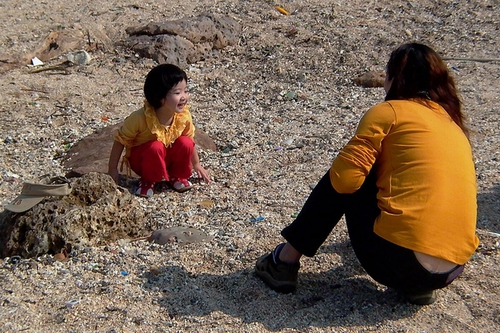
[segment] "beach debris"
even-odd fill
[[[55,59],[70,51],[77,49],[82,49],[85,45],[85,35],[84,31],[69,29],[53,31],[47,35],[33,51],[23,56],[19,56],[18,54],[9,55],[0,62],[0,72],[3,72],[19,65],[32,64],[35,57],[42,62],[46,62],[52,59]]]
[[[65,303],[65,307],[67,308],[71,308],[78,304],[80,301],[76,299],[72,299],[74,300],[71,300]]]
[[[43,61],[42,61],[37,57],[35,57],[31,59],[31,62],[33,66],[40,66],[44,64]]]
[[[286,91],[285,98],[288,100],[295,100],[297,99],[297,95],[296,93],[292,91],[288,91],[287,93]]]
[[[285,9],[284,8],[280,6],[276,6],[276,8],[275,6],[276,10],[280,12],[281,14],[286,15],[290,15],[290,12]]]
[[[75,64],[68,60],[61,62],[52,65],[46,66],[40,66],[36,68],[31,70],[30,73],[38,73],[46,71],[60,71],[64,74],[69,74],[68,69],[70,67],[74,65]]]
[[[91,61],[91,56],[84,50],[80,51],[74,52],[66,54],[66,60],[61,62],[56,63],[48,66],[34,66],[38,67],[30,71],[30,73],[39,73],[39,72],[55,70],[61,71],[66,74],[70,74],[68,71],[69,68],[75,65],[81,66],[86,65]]]
[[[9,260],[5,260],[10,264],[15,265],[21,262],[22,258],[18,255],[14,255],[11,257],[7,259]]]
[[[482,63],[491,62],[500,62],[500,58],[469,58],[451,57],[443,57],[442,59],[446,61],[451,60],[457,61],[472,62],[484,62]]]
[[[198,204],[202,207],[205,208],[211,208],[215,205],[214,204],[213,200],[207,199],[202,201]]]

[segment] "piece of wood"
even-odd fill
[[[441,59],[446,60],[462,61],[477,62],[500,62],[500,58],[487,58],[483,59],[479,58],[467,58],[449,57],[444,57]]]

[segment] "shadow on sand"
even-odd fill
[[[344,264],[334,269],[317,273],[300,273],[299,278],[299,287],[294,294],[280,294],[271,290],[253,274],[253,264],[249,264],[251,268],[221,275],[201,274],[195,276],[179,266],[166,266],[156,272],[147,272],[142,276],[148,279],[143,288],[161,290],[165,295],[156,301],[165,308],[171,319],[186,316],[205,316],[213,312],[222,312],[234,317],[238,317],[245,323],[259,322],[269,330],[276,331],[287,328],[300,329],[308,327],[326,327],[370,325],[412,316],[420,307],[408,304],[397,292],[387,289],[382,291],[363,271],[350,247],[350,243],[334,244],[321,248],[320,252],[333,252],[341,254]],[[325,312],[324,307],[332,310]],[[253,311],[257,307],[260,311]]]
[[[478,218],[477,227],[483,230],[487,230],[494,233],[500,233],[500,184],[491,188],[490,192],[479,193],[477,198],[478,204]]]

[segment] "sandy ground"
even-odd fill
[[[160,246],[143,241],[132,242],[125,240],[101,247],[78,249],[68,261],[58,262],[50,255],[14,263],[8,258],[0,261],[0,332],[440,332],[498,332],[500,327],[499,239],[500,227],[500,113],[499,109],[500,65],[498,58],[500,14],[499,1],[359,1],[210,1],[49,1],[27,2],[4,0],[0,3],[1,46],[0,65],[5,67],[32,54],[52,31],[79,31],[93,60],[88,65],[31,74],[27,61],[11,67],[0,76],[0,155],[0,204],[5,205],[17,195],[23,181],[35,181],[44,174],[64,175],[60,159],[71,145],[100,128],[117,122],[142,105],[142,79],[155,64],[122,47],[126,27],[213,12],[235,18],[243,27],[238,44],[218,51],[189,67],[192,112],[197,126],[207,132],[217,145],[217,152],[201,150],[202,163],[210,170],[215,182],[207,186],[198,183],[195,189],[182,195],[167,190],[148,200],[138,199],[150,217],[145,222],[152,230],[173,226],[195,227],[210,235],[212,241],[185,245],[173,244]],[[470,125],[478,179],[478,234],[482,243],[461,277],[439,294],[438,302],[426,308],[407,304],[399,295],[372,281],[359,265],[351,249],[344,223],[340,223],[315,258],[304,259],[297,293],[283,296],[270,290],[251,273],[256,259],[280,241],[279,231],[293,220],[311,189],[352,134],[362,113],[385,97],[381,88],[364,88],[353,84],[353,78],[370,70],[383,70],[390,50],[407,41],[424,41],[442,54],[456,78]],[[292,14],[284,16],[274,8],[280,4]],[[46,62],[53,65],[64,60],[64,54]]]

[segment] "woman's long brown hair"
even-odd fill
[[[465,124],[464,117],[461,108],[461,104],[453,78],[451,77],[445,64],[439,55],[429,47],[425,45],[417,43],[410,43],[402,45],[391,53],[386,70],[387,79],[392,81],[390,88],[386,95],[385,100],[418,99],[425,103],[425,100],[431,100],[437,103],[443,107],[453,120],[463,131],[467,136],[469,131]]]

